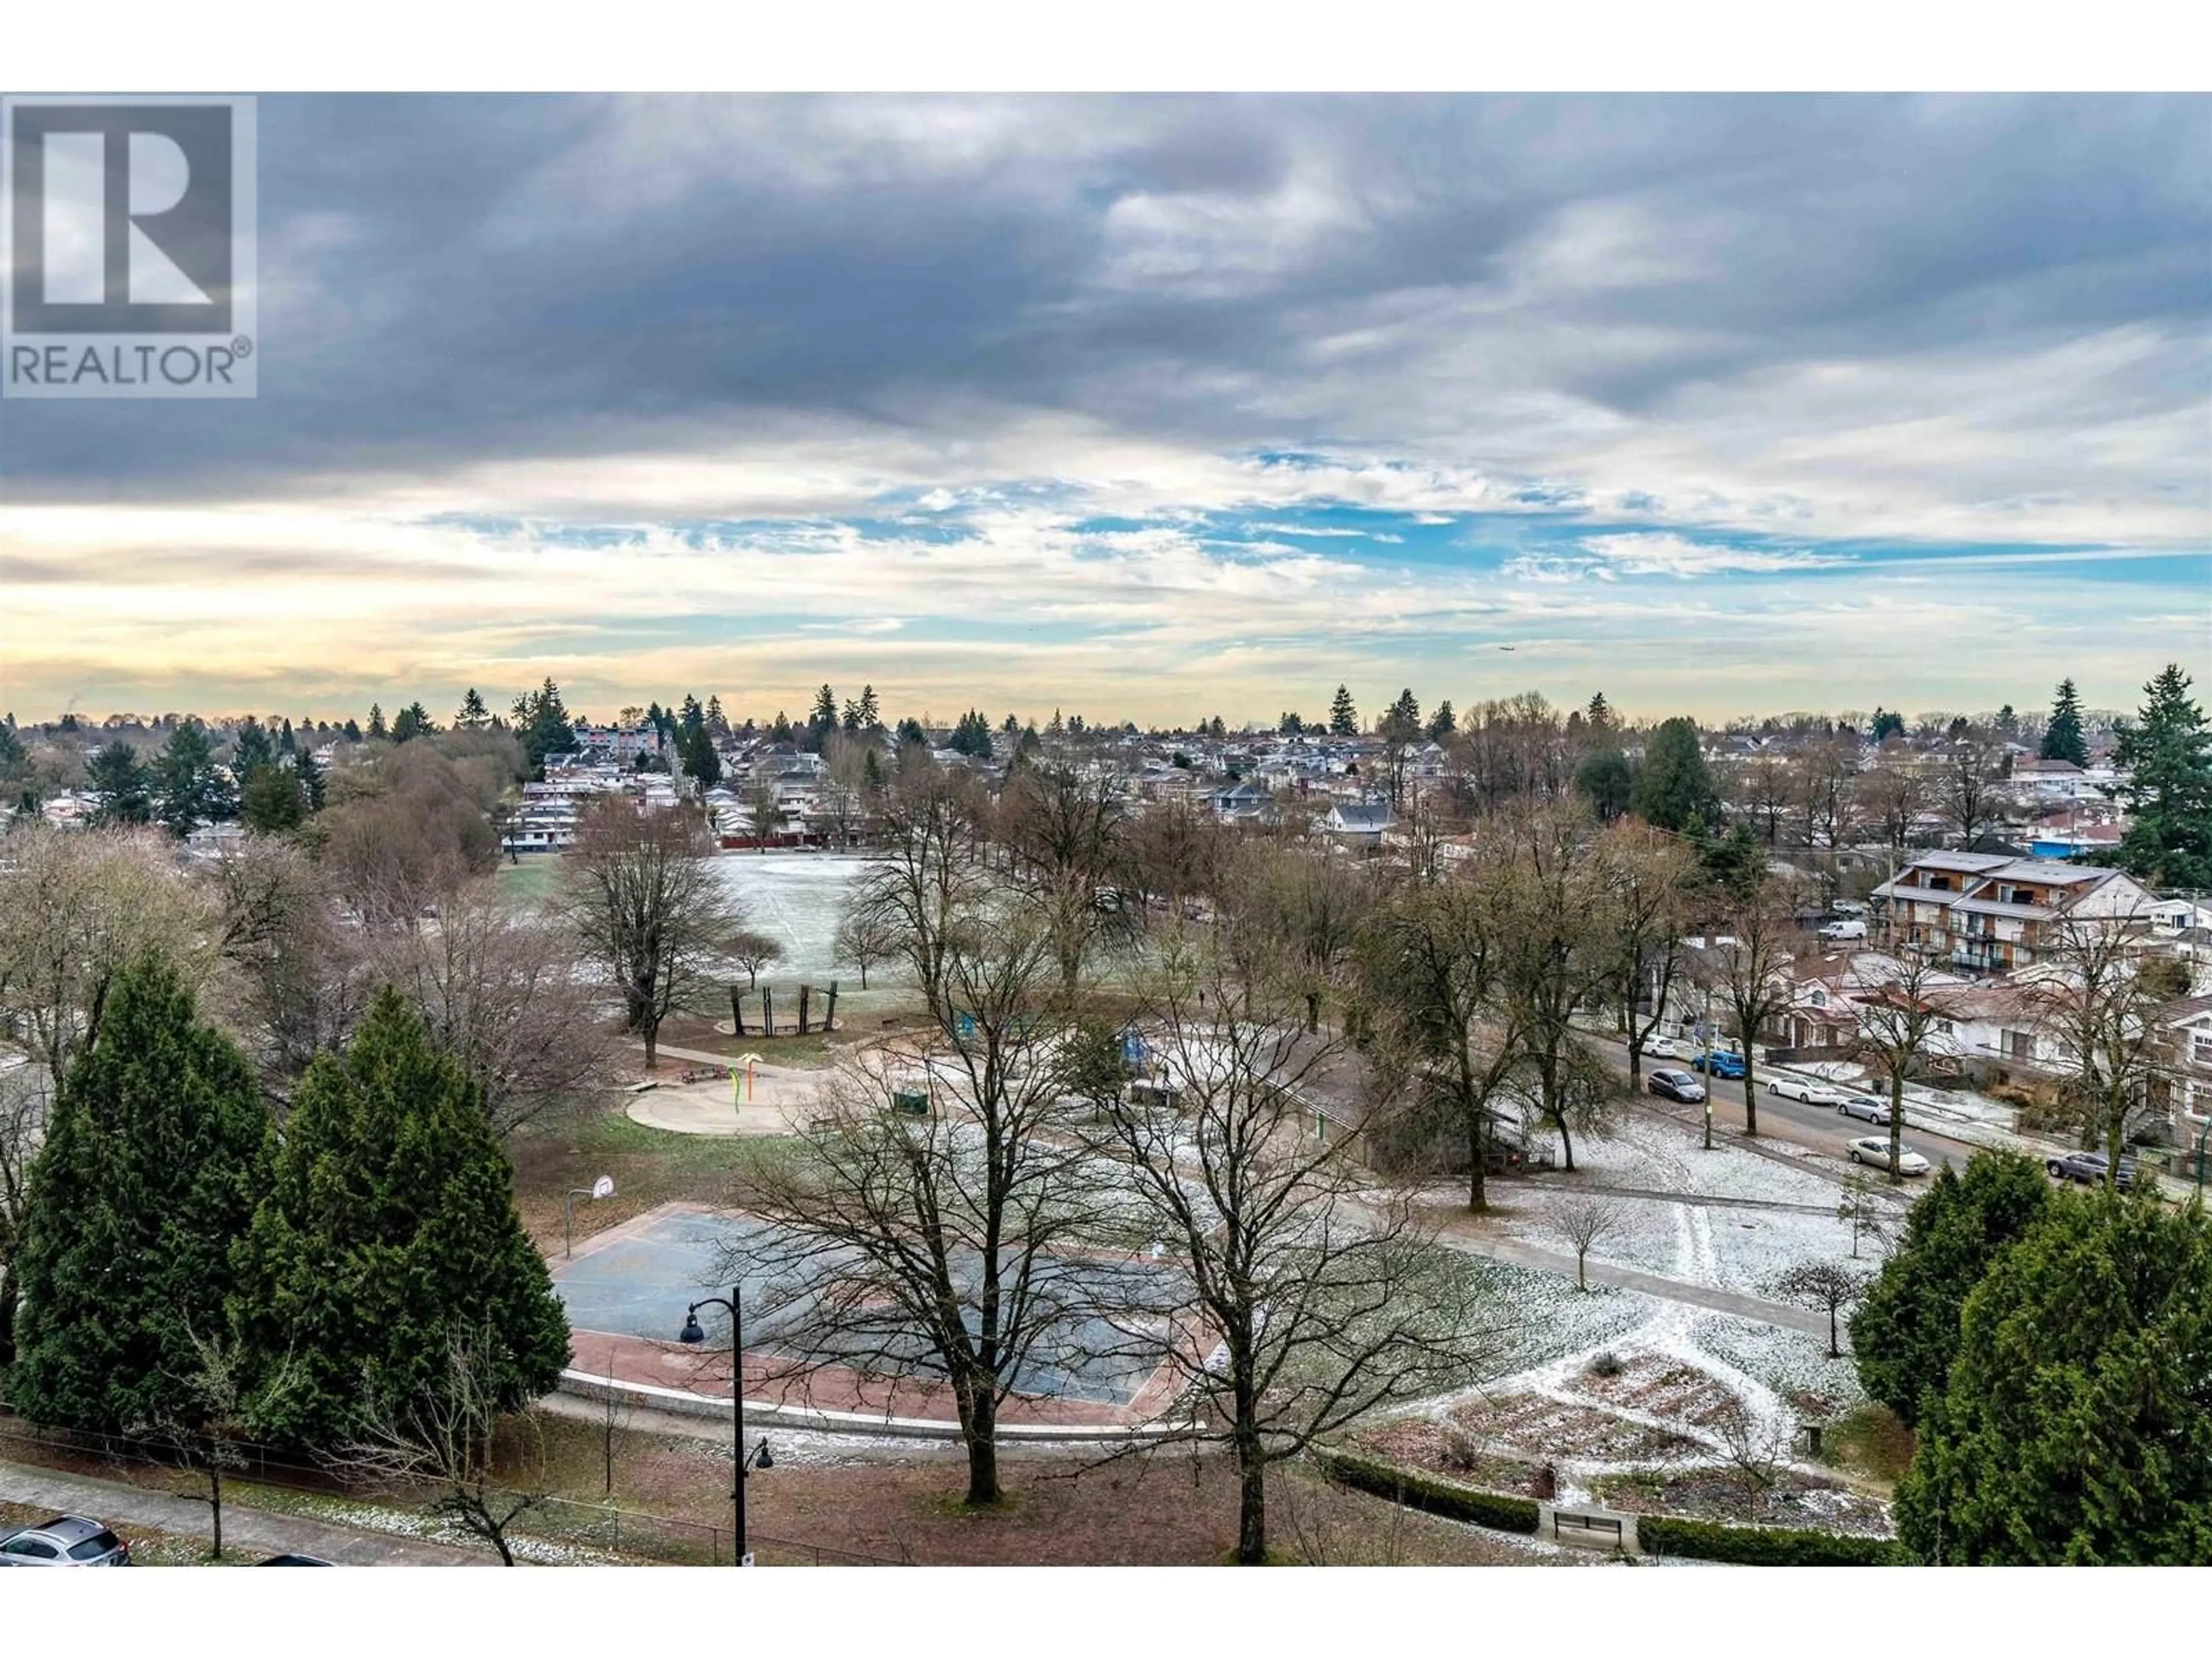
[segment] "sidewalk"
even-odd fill
[[[226,1500],[223,1511],[225,1553],[249,1561],[285,1553],[314,1555],[342,1565],[478,1566],[495,1562],[496,1557],[291,1515],[278,1515]],[[134,1525],[185,1537],[206,1538],[210,1532],[209,1508],[201,1503],[125,1484],[14,1463],[0,1462],[0,1500],[99,1519],[128,1537]]]
[[[1735,1292],[1621,1267],[1592,1257],[1585,1265],[1588,1281],[1635,1291],[1652,1297],[1814,1334],[1826,1341],[1829,1329],[1826,1316]],[[1538,1249],[1509,1239],[1456,1232],[1447,1224],[1438,1238],[1447,1247],[1573,1279],[1577,1274],[1574,1255]],[[1679,1195],[1666,1194],[1668,1201],[1680,1201]]]

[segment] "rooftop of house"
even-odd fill
[[[1388,804],[1378,802],[1347,802],[1337,803],[1331,810],[1331,817],[1340,825],[1346,828],[1381,830],[1389,826],[1393,820]]]

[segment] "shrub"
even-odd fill
[[[1316,1454],[1324,1473],[1342,1483],[1424,1511],[1497,1529],[1533,1535],[1538,1529],[1539,1507],[1532,1499],[1473,1488],[1421,1472],[1340,1451]]]
[[[1637,1519],[1638,1540],[1644,1553],[1747,1565],[1797,1566],[1901,1565],[1909,1559],[1893,1540],[1808,1529],[1745,1527],[1664,1516],[1642,1516]]]
[[[1619,1356],[1610,1352],[1601,1353],[1591,1364],[1589,1369],[1597,1376],[1610,1379],[1621,1376],[1627,1367]]]

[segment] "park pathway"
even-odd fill
[[[1589,1194],[1626,1199],[1715,1207],[1784,1212],[1834,1218],[1838,1211],[1834,1206],[1799,1203],[1784,1200],[1706,1194],[1674,1191],[1577,1183],[1572,1191],[1577,1194]],[[1492,1177],[1492,1184],[1534,1190],[1536,1183],[1504,1177]]]
[[[1733,1291],[1618,1266],[1593,1257],[1586,1263],[1588,1281],[1642,1292],[1652,1297],[1816,1335],[1825,1343],[1829,1332],[1826,1316]],[[1452,1249],[1571,1279],[1577,1274],[1573,1255],[1541,1249],[1509,1239],[1476,1233],[1447,1221],[1439,1235],[1439,1242]],[[1652,1194],[1675,1202],[1682,1201],[1680,1194]]]
[[[343,1565],[483,1565],[496,1561],[495,1556],[301,1516],[257,1510],[232,1499],[223,1505],[226,1558],[234,1553],[247,1559],[288,1553],[314,1555]],[[126,1536],[136,1525],[186,1538],[209,1536],[209,1511],[205,1504],[125,1484],[15,1463],[0,1462],[0,1500],[97,1518]]]

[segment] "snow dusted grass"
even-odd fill
[[[1528,1331],[1515,1349],[1522,1368],[1426,1403],[1417,1414],[1449,1432],[1398,1435],[1403,1447],[1474,1448],[1498,1457],[1554,1466],[1562,1503],[1589,1502],[1598,1490],[1616,1494],[1679,1485],[1708,1504],[1730,1486],[1730,1423],[1741,1419],[1769,1444],[1787,1444],[1805,1420],[1832,1420],[1864,1403],[1850,1358],[1829,1359],[1822,1337],[1616,1290],[1578,1295],[1567,1277],[1522,1271],[1508,1281]],[[1608,1133],[1577,1146],[1577,1174],[1504,1187],[1495,1231],[1541,1249],[1572,1254],[1549,1219],[1560,1197],[1584,1186],[1812,1206],[1814,1212],[1617,1197],[1620,1230],[1592,1249],[1590,1257],[1698,1285],[1771,1298],[1772,1279],[1798,1261],[1849,1258],[1850,1229],[1833,1214],[1842,1195],[1835,1182],[1723,1141],[1710,1153],[1672,1123],[1627,1115]],[[1865,1530],[1887,1526],[1878,1504],[1832,1487],[1825,1470],[1792,1464],[1784,1482],[1793,1514]]]
[[[1799,1415],[1824,1421],[1853,1409],[1864,1401],[1851,1358],[1830,1358],[1824,1340],[1807,1334],[1718,1314],[1708,1314],[1698,1319],[1690,1334],[1696,1346],[1756,1379],[1786,1402],[1801,1399],[1821,1402],[1816,1410]]]
[[[1493,1377],[1510,1376],[1605,1345],[1649,1321],[1656,1304],[1641,1293],[1605,1287],[1578,1293],[1571,1279],[1504,1262],[1486,1262],[1502,1314],[1510,1323],[1505,1346],[1497,1358]]]
[[[276,1510],[364,1530],[479,1552],[495,1563],[496,1554],[490,1545],[457,1525],[417,1510],[353,1498],[331,1497],[256,1486],[252,1501],[254,1509]],[[544,1565],[620,1565],[626,1558],[589,1546],[510,1533],[507,1544],[519,1562]]]

